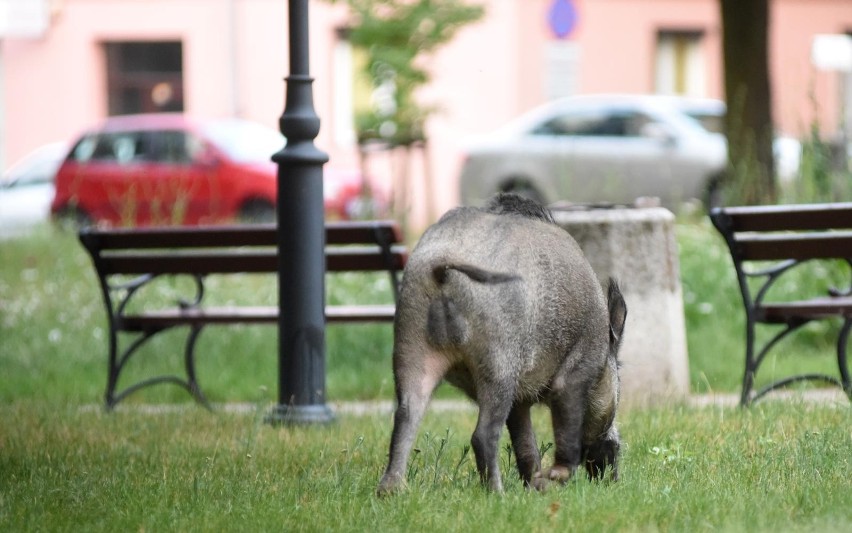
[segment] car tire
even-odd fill
[[[717,177],[709,180],[705,194],[705,204],[707,212],[709,212],[716,207],[721,207],[724,203],[724,198],[722,182],[723,182],[722,177]]]
[[[272,223],[276,221],[276,206],[266,200],[254,199],[245,202],[240,209],[238,218],[240,222],[249,224]]]

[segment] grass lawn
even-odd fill
[[[25,402],[0,406],[0,531],[703,531],[848,531],[852,524],[851,464],[852,412],[847,405],[823,406],[768,401],[751,409],[670,407],[666,409],[621,412],[620,421],[625,442],[621,481],[611,484],[574,480],[564,487],[541,494],[525,491],[516,478],[504,438],[502,461],[506,490],[503,495],[488,494],[480,487],[467,443],[475,421],[475,411],[429,413],[421,431],[408,476],[407,491],[381,500],[373,494],[384,464],[391,423],[388,414],[344,415],[328,426],[275,428],[262,422],[267,407],[259,404],[253,414],[210,413],[195,407],[151,415],[129,406],[107,416],[99,410]],[[540,443],[547,445],[551,438],[545,410],[535,411]]]
[[[208,412],[196,406],[183,390],[165,384],[134,395],[114,414],[99,410],[106,377],[106,323],[93,269],[74,236],[44,228],[33,236],[0,243],[0,531],[269,531],[499,531],[567,529],[577,531],[635,530],[842,531],[852,530],[852,422],[849,404],[811,405],[790,401],[767,401],[749,409],[680,406],[624,411],[618,415],[625,444],[621,482],[609,485],[579,479],[546,494],[527,493],[516,479],[510,454],[502,453],[506,493],[498,497],[480,489],[468,445],[476,411],[430,412],[420,434],[405,493],[381,501],[373,496],[386,456],[392,420],[388,414],[342,415],[329,426],[275,428],[262,421],[276,397],[276,330],[271,327],[209,328],[198,345],[199,378],[212,402],[243,402],[256,407],[250,413]],[[677,226],[693,391],[737,392],[742,375],[743,313],[730,260],[719,237],[706,221],[682,221]],[[328,394],[330,401],[392,399],[390,326],[332,326],[327,333]],[[804,370],[837,374],[831,345],[837,324],[816,324],[789,341],[766,364],[766,379]],[[181,331],[153,343],[129,366],[127,378],[180,368]],[[274,280],[248,277],[213,282],[216,298],[260,302],[275,297]],[[384,280],[343,277],[328,284],[331,298],[366,300],[388,290]],[[848,276],[829,265],[794,278],[782,292],[841,285]],[[536,410],[536,425],[542,446],[552,441],[547,412]],[[170,408],[152,415],[142,405],[163,404]],[[441,388],[439,396],[457,398],[452,390]],[[179,294],[180,281],[164,289]]]

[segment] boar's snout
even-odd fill
[[[585,465],[589,478],[593,480],[603,480],[606,467],[610,467],[610,480],[617,481],[619,476],[618,471],[618,463],[620,452],[620,437],[615,427],[612,427],[610,433],[605,437],[595,442],[586,449]]]
[[[609,351],[606,363],[596,385],[590,391],[586,416],[585,439],[588,443],[584,446],[585,466],[590,479],[603,479],[606,468],[610,467],[610,480],[618,481],[618,459],[620,451],[620,436],[615,424],[615,416],[619,400],[620,386],[617,355],[622,339],[627,313],[627,307],[618,285],[614,280],[610,280],[608,290],[609,332]]]

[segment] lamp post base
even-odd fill
[[[265,417],[265,422],[274,425],[293,425],[306,424],[329,423],[334,421],[335,416],[332,410],[325,404],[317,405],[278,405],[272,408],[272,411]]]

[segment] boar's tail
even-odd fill
[[[488,271],[471,265],[459,264],[444,264],[433,268],[432,273],[435,280],[439,285],[443,285],[447,279],[447,275],[450,270],[455,270],[465,275],[474,281],[487,284],[501,283],[518,280],[520,276],[513,274]]]
[[[468,341],[470,330],[464,311],[458,306],[456,300],[448,294],[444,293],[432,302],[428,310],[427,331],[429,342],[434,346],[440,348],[452,345],[458,346]],[[432,273],[437,285],[442,286],[446,284],[449,270],[460,272],[475,282],[487,284],[494,284],[508,282],[520,279],[518,275],[489,271],[469,265],[457,264],[445,264],[433,268]]]

